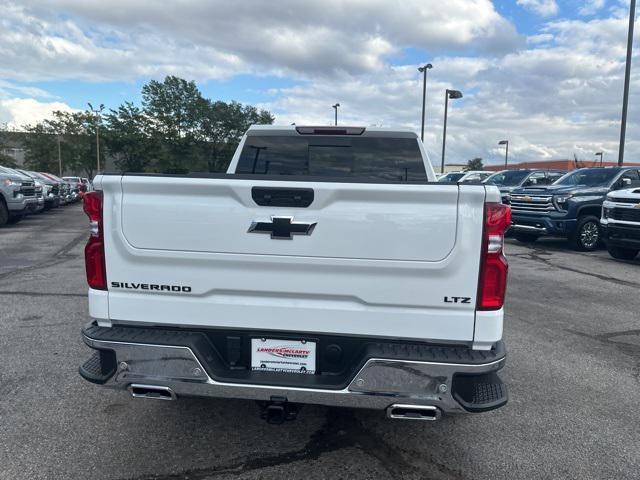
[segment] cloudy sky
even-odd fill
[[[87,101],[113,107],[126,100],[140,101],[140,86],[150,79],[172,74],[195,80],[207,97],[256,104],[275,113],[277,123],[326,124],[333,121],[332,103],[340,102],[340,123],[420,128],[421,78],[416,67],[428,61],[434,65],[429,73],[425,142],[434,163],[440,160],[445,88],[455,88],[464,92],[464,98],[450,103],[447,142],[447,163],[479,156],[489,163],[500,162],[504,151],[496,143],[505,138],[510,140],[510,158],[515,161],[567,158],[593,159],[595,151],[604,150],[606,160],[616,160],[623,84],[629,0],[325,0],[321,1],[135,0],[0,0],[0,123],[18,126],[42,119],[55,109],[84,109]],[[632,77],[626,159],[640,162],[640,55],[636,47]]]

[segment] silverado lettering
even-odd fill
[[[192,288],[189,286],[167,285],[153,284],[141,283],[111,282],[111,288],[118,288],[138,290],[167,291],[174,292],[181,292],[188,293],[192,291]]]

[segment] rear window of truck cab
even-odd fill
[[[237,174],[290,175],[297,176],[338,177],[353,177],[378,181],[406,182],[419,181],[428,181],[417,138],[310,136],[267,136],[253,135],[246,138],[236,170]]]

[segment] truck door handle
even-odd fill
[[[254,202],[260,206],[291,207],[307,208],[314,201],[314,190],[310,188],[293,188],[271,187],[252,187],[251,191]]]

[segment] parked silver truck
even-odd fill
[[[35,192],[35,182],[31,179],[22,175],[17,172],[7,168],[0,166],[0,227],[10,223],[17,223],[28,212],[32,205],[37,205],[37,200]]]

